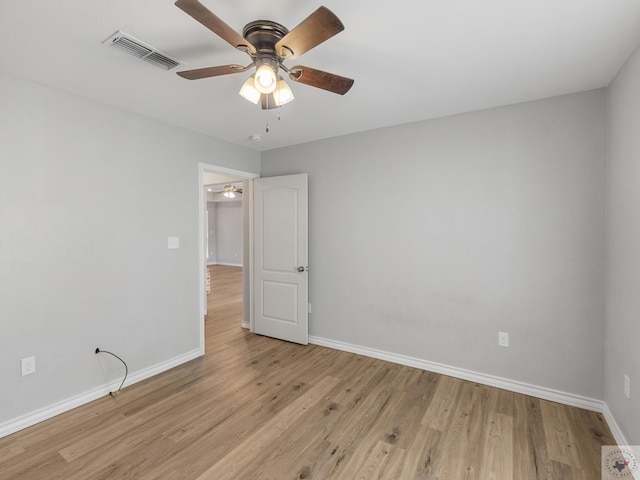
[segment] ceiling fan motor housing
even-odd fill
[[[275,60],[279,56],[275,48],[276,43],[285,36],[289,32],[287,28],[278,23],[267,20],[257,20],[246,25],[243,30],[243,37],[253,45],[256,49],[258,56],[272,56]]]

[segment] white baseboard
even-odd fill
[[[620,429],[618,423],[613,415],[609,409],[609,407],[605,402],[604,407],[604,411],[602,412],[613,437],[616,441],[616,444],[620,446],[629,446],[629,443]],[[636,445],[632,449],[637,459],[640,460],[640,453]],[[640,472],[637,471],[632,474],[634,480],[640,480]]]
[[[217,265],[226,266],[239,267],[243,267],[243,264],[231,263],[219,262],[215,262],[213,263],[209,263],[206,265],[210,266]]]
[[[611,411],[606,403],[604,403],[604,411],[602,412],[606,422],[618,446],[630,446],[630,445],[622,432]],[[634,446],[631,448],[637,459],[640,460],[640,453],[637,446]],[[632,478],[635,480],[640,480],[640,471],[636,471],[632,473]]]
[[[121,381],[102,385],[91,390],[67,399],[45,408],[30,413],[15,419],[11,420],[0,425],[0,438],[1,438],[33,425],[41,422],[105,396],[119,387]],[[201,356],[200,350],[197,349],[174,358],[133,373],[127,377],[126,381],[122,388],[129,386],[151,377]]]
[[[605,402],[603,412],[603,414],[606,421],[613,436],[616,441],[617,445],[629,445],[625,437],[615,419],[615,418]]]
[[[362,355],[470,381],[547,400],[602,413],[618,445],[628,445],[625,437],[605,402],[590,398],[494,376],[407,356],[319,337],[309,336],[309,343],[338,350]],[[53,405],[33,412],[0,425],[0,438],[1,438],[107,395],[119,386],[119,381],[110,384],[106,384]],[[129,386],[151,377],[201,356],[200,350],[196,349],[182,355],[131,374],[127,379],[123,387]],[[249,325],[242,324],[242,328],[249,328]]]
[[[577,395],[495,376],[450,366],[412,357],[369,348],[323,338],[309,336],[309,343],[391,362],[474,382],[485,385],[502,389],[593,411],[603,413],[605,405],[603,401]]]

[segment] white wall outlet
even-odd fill
[[[624,393],[627,399],[630,399],[630,379],[628,375],[624,374]]]
[[[35,356],[30,356],[32,357],[23,358],[21,361],[21,372],[22,376],[24,376],[35,373],[36,369],[35,360]]]
[[[179,247],[179,237],[168,237],[168,249],[178,249]]]
[[[509,347],[509,334],[506,332],[498,332],[498,345],[502,347]]]

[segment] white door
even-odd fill
[[[307,345],[308,341],[308,225],[307,174],[262,178],[254,180],[254,328],[255,333]]]

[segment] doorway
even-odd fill
[[[209,240],[212,216],[208,214],[209,203],[224,203],[228,205],[220,209],[224,217],[241,224],[241,233],[233,233],[221,239],[225,243],[219,263],[228,264],[212,270],[211,274],[229,275],[232,282],[234,269],[237,279],[238,271],[241,270],[242,284],[242,313],[239,324],[245,328],[251,328],[251,312],[251,244],[252,240],[250,236],[252,179],[257,178],[258,174],[230,169],[208,164],[199,164],[199,201],[200,247],[199,261],[200,317],[200,354],[205,355],[205,319],[208,305],[207,280],[210,264],[218,263],[217,253],[213,257]],[[227,184],[235,187],[234,196],[230,198],[222,195]],[[212,278],[209,285],[214,284],[220,287],[220,278]],[[241,235],[241,240],[233,239],[234,235]],[[237,202],[234,206],[230,202]],[[216,196],[220,201],[216,202]]]

